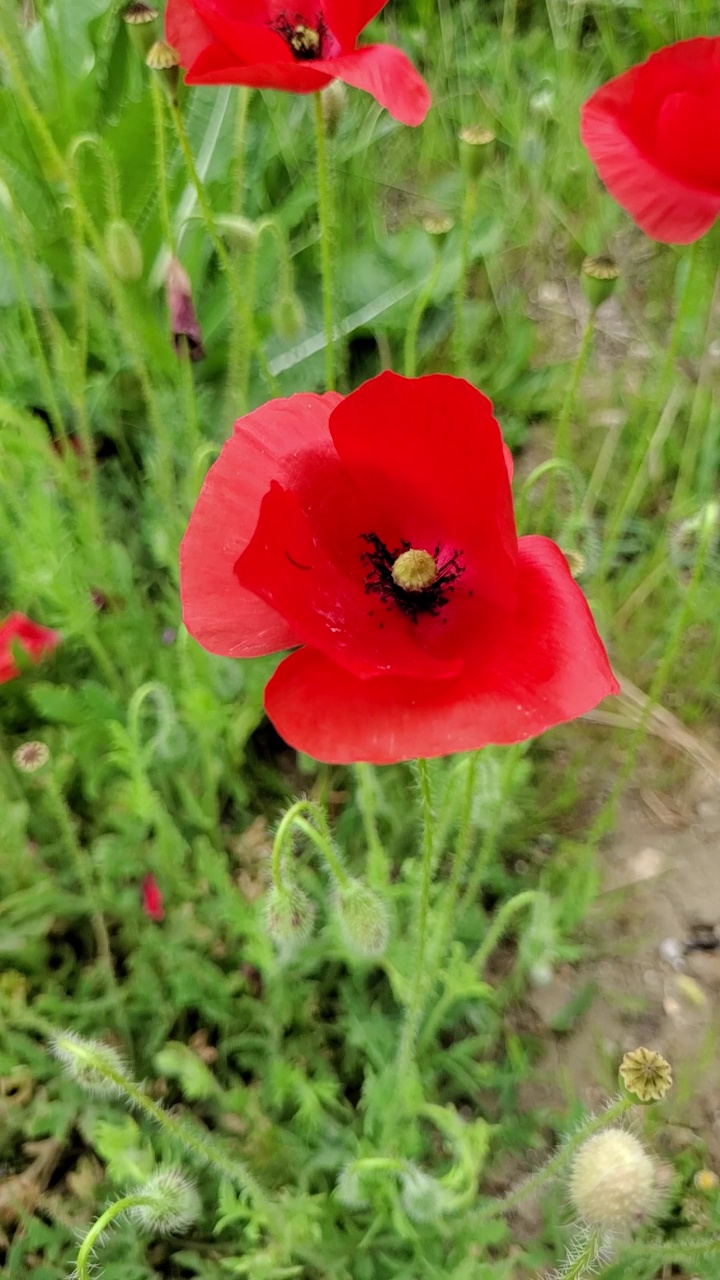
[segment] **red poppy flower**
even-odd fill
[[[4,683],[17,677],[21,673],[12,654],[15,645],[24,650],[33,662],[38,662],[47,653],[51,652],[59,643],[61,638],[59,633],[35,623],[20,612],[10,614],[0,626],[0,683]]]
[[[146,916],[156,922],[161,922],[164,918],[164,910],[162,893],[153,875],[148,874],[143,877],[142,884],[142,896],[143,910]]]
[[[400,122],[416,126],[424,120],[431,103],[428,87],[404,54],[394,46],[372,45],[355,48],[359,34],[388,0],[168,0],[166,15],[166,39],[178,51],[188,84],[235,84],[303,93],[317,92],[336,79],[368,92]]]
[[[673,44],[654,53],[648,60],[607,83],[586,102],[582,110],[581,137],[607,189],[647,235],[664,242],[682,244],[696,240],[708,230],[720,212],[720,37],[702,37]]]
[[[516,537],[507,456],[489,400],[463,380],[438,374],[411,381],[386,372],[349,395],[298,395],[268,403],[240,420],[206,479],[181,548],[181,585],[186,626],[206,649],[225,656],[248,657],[300,645],[280,666],[266,688],[266,711],[282,736],[296,748],[324,761],[388,763],[523,740],[585,712],[618,688],[586,602],[557,546],[543,537]]]

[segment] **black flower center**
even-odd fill
[[[462,551],[456,550],[441,565],[440,560],[441,550],[439,544],[432,553],[414,548],[404,539],[399,548],[390,550],[374,532],[360,535],[370,548],[362,554],[361,559],[368,569],[365,585],[366,594],[376,594],[388,606],[395,605],[416,624],[421,615],[437,616],[448,603],[456,582],[464,570],[460,562]]]
[[[314,26],[308,25],[297,13],[292,20],[285,14],[280,17],[274,25],[274,29],[281,35],[288,45],[294,58],[301,61],[320,59],[323,55],[323,44],[326,34],[326,28],[322,15],[318,15]]]

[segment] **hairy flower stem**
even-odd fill
[[[441,898],[439,920],[433,939],[428,965],[427,982],[428,992],[432,990],[449,941],[460,891],[472,846],[475,827],[473,820],[473,802],[480,757],[480,751],[473,753],[468,761],[466,782],[450,880]]]
[[[596,309],[592,307],[584,327],[580,344],[558,418],[552,452],[553,459],[565,460],[569,451],[570,424],[577,397],[580,382],[588,361],[593,339]],[[545,490],[537,524],[538,530],[543,531],[553,510],[556,472],[551,469]]]
[[[635,1105],[635,1100],[629,1096],[623,1096],[599,1115],[590,1118],[566,1140],[556,1153],[542,1166],[521,1183],[502,1197],[490,1200],[479,1208],[475,1217],[481,1221],[503,1215],[512,1211],[521,1203],[535,1194],[567,1165],[575,1152],[589,1137],[611,1125]]]
[[[240,275],[239,264],[228,251],[217,228],[213,212],[197,169],[181,111],[177,103],[170,101],[169,108],[190,181],[195,191],[202,217],[208,234],[227,279],[233,306],[232,332],[240,331],[234,347],[239,361],[235,367],[231,364],[230,371],[234,401],[233,417],[246,412],[248,407],[249,387],[251,361],[256,340],[251,301],[247,297]]]
[[[354,769],[357,786],[357,803],[362,818],[368,849],[368,861],[367,866],[368,880],[372,887],[381,890],[387,886],[389,875],[389,861],[378,830],[377,817],[377,796],[376,783],[372,766],[365,764],[357,764]]]
[[[499,779],[500,796],[484,835],[477,857],[474,862],[462,900],[460,910],[462,915],[476,901],[488,866],[493,855],[497,838],[501,827],[504,804],[510,793],[515,769],[522,755],[522,744],[516,744],[509,747],[505,753]]]
[[[498,912],[482,943],[476,952],[471,962],[471,967],[477,971],[478,977],[482,978],[487,961],[494,950],[507,931],[513,917],[525,907],[533,904],[539,896],[537,890],[528,890],[520,893],[506,901]]]
[[[50,771],[45,778],[45,793],[54,816],[66,851],[75,867],[77,877],[83,895],[91,913],[91,919],[98,957],[105,974],[106,986],[115,1006],[118,1028],[127,1044],[131,1044],[129,1025],[125,1013],[121,991],[116,978],[109,936],[105,919],[98,902],[97,886],[86,856],[77,839],[70,810],[54,775]]]
[[[630,1247],[623,1254],[623,1262],[631,1263],[636,1260],[646,1262],[654,1268],[675,1264],[699,1262],[714,1255],[720,1255],[720,1236],[696,1235],[697,1236],[681,1235],[671,1241],[660,1244],[640,1244]]]
[[[314,112],[316,143],[318,187],[318,212],[319,216],[323,305],[325,341],[326,390],[334,390],[336,383],[333,314],[333,238],[334,232],[330,182],[328,169],[326,129],[320,93],[314,93]]]
[[[477,206],[478,194],[478,178],[470,174],[466,179],[460,223],[460,256],[459,273],[455,295],[453,334],[453,352],[455,371],[460,377],[466,373],[467,350],[465,317],[465,306],[469,265],[470,236]]]
[[[404,344],[404,376],[409,377],[415,377],[417,368],[417,341],[419,329],[423,316],[431,299],[440,274],[441,262],[440,255],[436,253],[431,271],[412,309],[407,326]]]
[[[583,1280],[596,1272],[598,1262],[602,1255],[603,1247],[603,1237],[601,1232],[595,1228],[588,1233],[587,1237],[576,1244],[571,1255],[566,1258],[557,1272],[558,1280]]]
[[[282,867],[285,845],[291,836],[293,828],[298,828],[323,856],[333,877],[341,887],[348,887],[350,880],[335,850],[326,815],[319,804],[309,800],[300,800],[290,807],[281,819],[274,837],[271,858],[271,873],[275,887],[282,892],[285,887],[282,876]],[[304,816],[307,815],[317,823],[317,828]]]
[[[413,976],[410,996],[405,1012],[395,1068],[398,1099],[402,1098],[408,1078],[413,1070],[416,1042],[427,990],[426,959],[428,936],[428,920],[434,849],[434,809],[427,761],[420,759],[416,763],[420,789],[423,823],[423,855],[420,884],[415,916],[416,948],[413,966]]]
[[[90,1227],[82,1242],[77,1256],[76,1267],[76,1280],[90,1280],[91,1274],[91,1261],[94,1249],[105,1231],[114,1221],[129,1209],[154,1203],[151,1199],[141,1194],[125,1196],[109,1206]]]

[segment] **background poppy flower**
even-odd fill
[[[17,677],[20,673],[13,655],[13,646],[17,645],[25,651],[33,662],[37,662],[47,653],[51,652],[59,643],[61,638],[59,633],[35,623],[20,612],[13,612],[0,626],[0,683],[4,683]]]
[[[397,119],[410,126],[423,122],[431,102],[429,88],[404,54],[392,45],[370,45],[355,49],[359,33],[384,6],[386,0],[168,0],[166,15],[166,39],[178,51],[188,84],[234,84],[302,93],[317,92],[335,79],[368,92]]]
[[[164,914],[163,896],[157,882],[152,874],[146,874],[142,881],[142,902],[144,914],[153,921],[160,922],[164,919]]]
[[[699,37],[674,44],[655,52],[648,60],[605,84],[583,105],[581,117],[581,137],[607,189],[647,235],[664,242],[682,244],[696,240],[708,230],[720,212],[720,38]]]
[[[266,711],[283,737],[295,747],[327,762],[392,762],[523,740],[584,712],[618,688],[586,602],[556,544],[542,537],[516,538],[507,458],[490,402],[464,380],[438,374],[412,381],[386,372],[349,395],[297,395],[266,404],[240,420],[205,481],[181,548],[181,585],[186,626],[207,650],[229,656],[250,656],[301,645],[280,666],[266,689]]]

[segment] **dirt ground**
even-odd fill
[[[531,995],[532,1008],[547,1038],[547,1051],[522,1099],[527,1106],[562,1106],[579,1095],[590,1108],[599,1109],[617,1090],[617,1066],[624,1051],[643,1045],[661,1052],[673,1065],[676,1084],[664,1106],[666,1140],[679,1148],[696,1147],[707,1154],[707,1163],[720,1173],[720,775],[707,767],[694,770],[682,794],[671,799],[646,787],[627,796],[620,810],[615,836],[600,855],[603,891],[588,922],[586,958],[579,964],[562,968],[549,986],[538,988]],[[591,1003],[569,1033],[559,1034],[551,1029],[559,1015],[590,983],[597,989]]]

